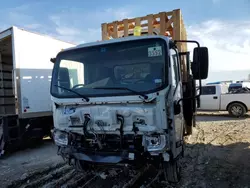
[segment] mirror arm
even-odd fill
[[[174,42],[175,44],[180,42],[181,43],[193,43],[197,44],[198,47],[200,47],[200,46],[199,42],[192,40],[174,40]]]
[[[181,101],[185,100],[192,99],[194,98],[195,99],[200,97],[201,93],[202,86],[201,81],[201,79],[199,79],[199,87],[200,91],[199,94],[194,97],[188,97],[179,99],[177,103],[178,105]],[[193,43],[197,44],[198,48],[200,48],[200,46],[199,42],[192,40],[174,40],[175,45],[177,43]],[[200,67],[199,69],[199,75],[200,73]]]

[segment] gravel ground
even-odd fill
[[[228,117],[227,114],[217,113],[204,113],[197,116],[198,123],[194,131],[192,136],[186,138],[186,142],[185,157],[181,160],[182,166],[182,179],[177,185],[161,184],[162,187],[176,187],[180,188],[189,187],[218,187],[223,188],[234,187],[245,188],[250,187],[250,119],[248,116],[244,118],[238,119]],[[60,157],[56,155],[56,148],[51,141],[46,141],[43,145],[38,148],[23,151],[15,153],[0,160],[0,177],[1,187],[6,187],[12,185],[8,187],[59,187],[60,184],[64,187],[113,187],[117,187],[132,178],[136,177],[136,172],[130,172],[128,176],[124,176],[123,172],[118,170],[103,172],[96,174],[90,172],[81,174],[73,170],[71,166],[65,165]]]

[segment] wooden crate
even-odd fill
[[[112,38],[115,38],[126,37],[130,35],[133,35],[133,30],[135,26],[141,26],[142,30],[143,31],[144,31],[149,35],[155,34],[154,33],[154,31],[158,31],[158,34],[168,36],[174,40],[186,40],[187,36],[185,27],[181,13],[181,9],[177,9],[169,12],[161,12],[157,14],[151,14],[146,16],[133,18],[129,19],[124,19],[120,21],[114,21],[110,23],[103,23],[102,26],[102,40],[108,40]],[[178,46],[179,51],[185,51],[187,50],[187,46],[184,42],[183,44],[177,44]]]
[[[129,19],[124,19],[120,21],[114,21],[110,23],[102,23],[102,40],[108,40],[112,38],[129,37],[127,36],[133,35],[133,30],[135,26],[140,26],[144,32],[148,35],[153,35],[157,30],[159,35],[168,36],[174,40],[187,40],[187,35],[186,30],[183,19],[180,8],[169,12],[161,12],[157,14],[150,14],[146,16],[133,18]],[[186,63],[184,58],[182,58],[181,62],[182,75],[183,81],[187,80],[188,75],[186,69],[187,71]],[[187,52],[187,43],[177,43],[178,50],[181,52]]]

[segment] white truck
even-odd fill
[[[52,107],[50,94],[49,94],[52,70],[53,67],[50,61],[51,56],[54,56],[63,49],[66,48],[75,46],[75,45],[46,36],[27,31],[23,29],[14,26],[4,31],[0,32],[0,156],[5,151],[12,148],[21,146],[31,139],[40,140],[47,134],[48,135],[53,125]]]
[[[250,108],[250,93],[229,93],[228,89],[228,85],[222,84],[216,84],[212,85],[206,85],[202,86],[200,98],[200,106],[197,110],[204,111],[228,111],[230,115],[237,117],[240,117],[247,113]]]
[[[208,48],[200,47],[198,42],[186,40],[186,33],[182,18],[179,10],[171,11],[109,23],[102,24],[102,41],[85,44],[62,51],[53,60],[54,65],[51,86],[51,92],[53,104],[54,128],[53,133],[55,143],[58,147],[58,154],[78,169],[83,171],[92,166],[102,166],[107,167],[113,165],[127,167],[135,166],[143,168],[150,163],[163,170],[165,180],[172,182],[178,182],[180,178],[180,165],[179,160],[184,151],[184,133],[191,134],[191,129],[193,125],[196,99],[195,80],[206,79],[208,74]],[[148,27],[147,35],[140,36],[135,32],[136,36],[129,36],[129,28],[133,27],[133,21],[137,26]],[[188,42],[196,43],[198,47],[194,49],[193,61],[190,66],[189,55],[186,46]],[[153,35],[153,27],[159,28],[159,35]],[[175,37],[166,36],[167,31]],[[123,32],[119,35],[120,28]],[[111,35],[113,39],[109,40]]]

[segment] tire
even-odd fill
[[[247,111],[247,110],[243,104],[236,102],[231,104],[230,104],[228,108],[228,111],[231,116],[237,117],[241,117],[245,115]]]
[[[170,183],[178,183],[180,180],[180,176],[181,178],[180,173],[181,175],[180,170],[179,159],[176,159],[172,160],[168,162],[163,162],[163,174],[166,182],[167,180]]]

